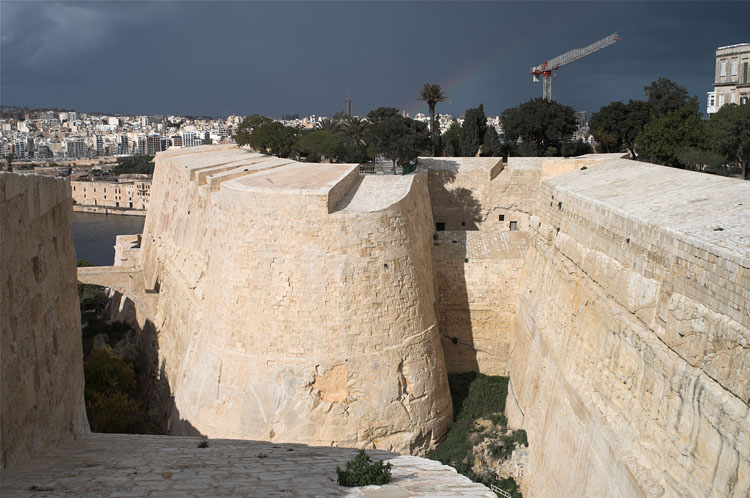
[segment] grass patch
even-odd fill
[[[488,486],[492,484],[508,492],[515,498],[521,498],[521,494],[516,482],[511,478],[500,479],[491,468],[486,472],[478,473],[474,471],[475,460],[474,447],[479,440],[489,437],[498,440],[490,445],[490,452],[495,456],[509,457],[512,453],[515,443],[527,444],[525,431],[514,431],[512,435],[502,435],[496,430],[483,431],[474,423],[479,419],[490,420],[494,426],[507,426],[507,420],[504,414],[509,379],[505,377],[484,375],[480,373],[471,372],[448,374],[454,412],[454,422],[447,434],[445,441],[426,456],[453,467],[460,473],[475,481]]]
[[[438,460],[447,465],[455,467],[459,473],[470,477],[471,469],[474,463],[473,450],[473,445],[470,439],[471,433],[476,432],[474,421],[480,418],[488,418],[495,422],[500,422],[504,420],[505,399],[507,395],[508,377],[488,376],[480,373],[470,372],[448,375],[451,394],[453,402],[454,422],[446,436],[446,440],[426,456],[431,459]]]

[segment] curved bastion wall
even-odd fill
[[[209,436],[379,448],[414,453],[432,448],[448,427],[452,412],[444,359],[436,323],[431,254],[433,223],[425,175],[361,177],[357,165],[311,165],[251,153],[243,149],[210,147],[159,153],[138,264],[146,288],[158,291],[158,300],[146,314],[157,330],[160,374],[168,380],[175,408],[170,429],[172,433],[198,431]]]

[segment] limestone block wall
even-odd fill
[[[33,458],[52,445],[70,440],[88,431],[83,395],[84,385],[80,317],[76,280],[76,262],[71,230],[69,225],[72,202],[69,183],[64,180],[37,176],[25,176],[0,172],[0,273],[2,280],[0,287],[0,367],[2,375],[2,393],[0,399],[0,427],[3,468],[14,466]]]
[[[750,196],[750,186],[745,182],[628,161],[616,161],[542,182],[525,266],[520,281],[516,339],[511,356],[508,414],[511,423],[526,428],[532,450],[524,490],[532,496],[629,496],[745,497],[750,493],[750,370],[750,222],[746,204]]]
[[[516,314],[518,281],[524,264],[527,247],[527,237],[525,233],[496,230],[480,231],[453,231],[439,232],[432,249],[436,277],[437,311],[442,342],[448,371],[453,372],[477,371],[491,375],[508,375],[510,354]]]
[[[530,217],[534,209],[541,179],[590,167],[617,158],[621,154],[591,154],[573,158],[510,157],[505,165],[501,158],[483,157],[469,157],[419,158],[420,169],[428,172],[430,198],[435,223],[442,223],[447,231],[472,230],[514,230],[527,231]]]
[[[403,177],[359,177],[357,165],[310,165],[262,157],[237,149],[210,148],[193,154],[159,153],[154,177],[151,207],[146,221],[139,258],[145,286],[158,291],[158,300],[150,319],[157,329],[160,372],[168,381],[173,398],[172,433],[195,431],[211,436],[379,448],[418,453],[431,448],[444,433],[451,418],[451,404],[435,312],[431,253],[433,225],[425,174]],[[235,168],[216,173],[222,164]]]

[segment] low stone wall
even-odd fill
[[[629,161],[618,161],[542,182],[532,226],[529,251],[520,282],[516,339],[511,356],[508,414],[510,422],[527,430],[531,450],[528,475],[522,489],[532,496],[627,496],[746,497],[750,491],[750,430],[749,393],[750,343],[750,221],[745,204],[750,197],[750,183]]]
[[[73,205],[73,212],[78,212],[102,214],[114,215],[137,216],[146,216],[146,209],[140,210],[97,206],[92,206],[86,205],[77,204]]]
[[[69,184],[65,180],[46,177],[0,173],[0,274],[3,280],[0,289],[0,350],[2,378],[0,429],[2,436],[2,468],[18,465],[42,453],[54,444],[71,440],[88,431],[83,395],[84,386],[80,316],[76,283],[76,262],[70,225],[71,197]]]

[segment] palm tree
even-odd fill
[[[318,123],[317,128],[325,131],[330,132],[335,134],[339,132],[341,128],[340,123],[336,120],[329,118],[324,118]]]
[[[418,99],[426,102],[428,105],[430,117],[430,134],[431,138],[433,155],[436,155],[435,124],[435,110],[437,102],[447,102],[447,97],[443,92],[442,88],[437,84],[425,84],[418,94]]]

